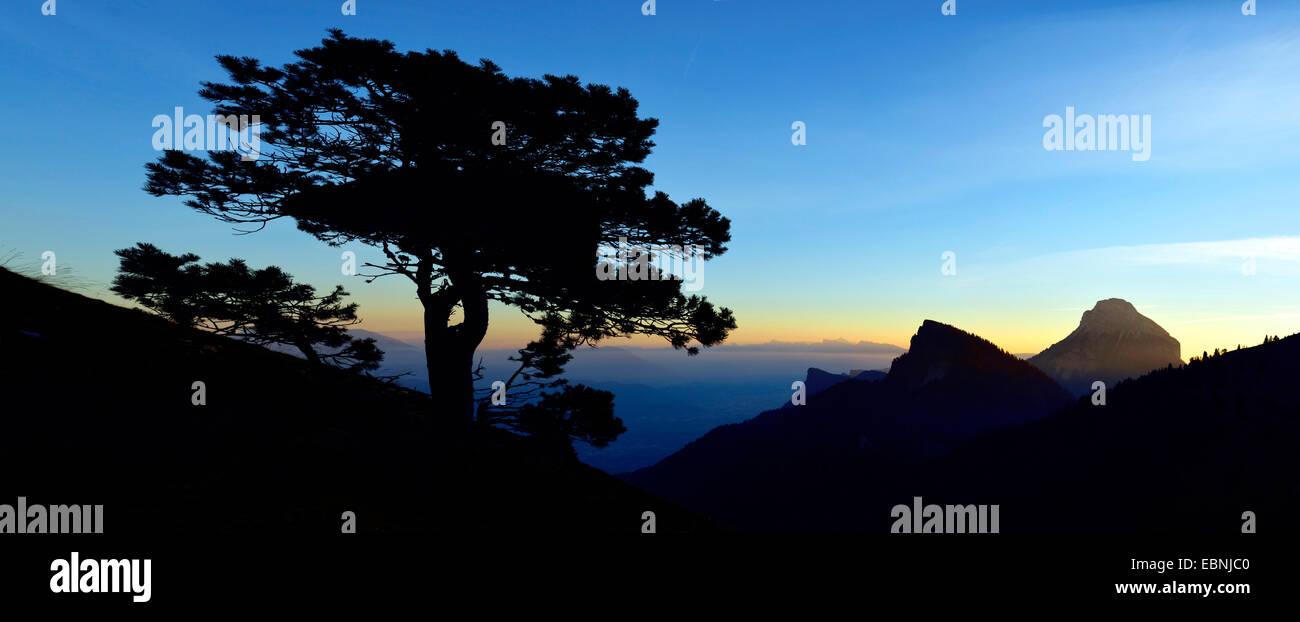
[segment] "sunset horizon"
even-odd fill
[[[0,596],[23,606],[152,609],[283,603],[298,609],[356,599],[378,619],[411,594],[430,615],[500,603],[617,613],[686,590],[699,603],[766,607],[770,595],[791,596],[811,622],[828,593],[874,603],[1036,603],[1252,603],[1287,593],[1292,533],[1300,507],[1300,3],[1271,0],[599,0],[130,0],[12,0],[0,9],[0,113],[7,121],[0,215]],[[631,589],[636,598],[609,609],[597,597]],[[842,571],[859,552],[870,568]]]

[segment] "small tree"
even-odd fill
[[[510,429],[572,455],[572,441],[577,440],[598,447],[606,446],[626,430],[621,420],[614,415],[613,393],[580,385],[569,386],[566,380],[559,378],[565,364],[572,358],[571,351],[579,345],[579,339],[565,333],[565,319],[554,314],[542,320],[543,330],[540,338],[530,343],[511,360],[520,363],[515,372],[497,388],[489,387],[478,392],[477,421],[483,424]],[[505,396],[504,403],[494,403],[494,395]],[[475,373],[475,379],[482,379],[480,364]],[[556,392],[543,393],[548,389],[560,389]]]
[[[233,336],[260,345],[280,344],[297,348],[311,364],[333,366],[356,371],[370,371],[378,368],[383,357],[373,338],[354,340],[345,327],[359,323],[356,303],[344,304],[343,298],[349,294],[339,285],[328,295],[318,296],[311,285],[294,282],[291,276],[274,266],[253,270],[241,259],[232,259],[225,263],[198,264],[199,257],[193,254],[171,255],[148,243],[137,243],[136,247],[116,250],[121,262],[112,291],[180,324],[202,328],[218,334]]]

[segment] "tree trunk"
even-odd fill
[[[486,293],[477,274],[448,270],[449,282],[445,288],[433,290],[432,259],[427,256],[419,262],[417,269],[417,283],[424,312],[426,364],[429,375],[430,392],[436,404],[444,405],[451,421],[468,429],[472,425],[475,415],[473,376],[473,356],[486,333],[488,322],[488,303]],[[457,303],[462,307],[464,318],[460,324],[450,327],[451,314]]]
[[[452,422],[467,426],[473,421],[474,411],[472,366],[475,347],[466,345],[453,328],[448,327],[438,310],[425,308],[425,345],[427,370],[429,375],[430,391],[438,410],[446,413]]]

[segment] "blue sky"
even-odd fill
[[[7,86],[0,111],[10,122],[0,189],[0,251],[17,250],[33,265],[46,249],[98,296],[117,268],[111,251],[143,240],[215,261],[238,255],[254,265],[275,264],[322,288],[341,281],[354,292],[370,330],[407,334],[418,327],[418,306],[405,282],[366,284],[339,275],[339,253],[282,223],[247,237],[181,205],[179,198],[153,198],[140,190],[152,151],[150,119],[180,106],[199,115],[211,111],[196,94],[200,81],[225,79],[212,56],[228,52],[279,65],[338,26],[351,35],[391,39],[401,49],[453,49],[467,59],[490,58],[511,75],[574,74],[586,81],[627,87],[660,125],[649,166],[658,187],[679,200],[701,196],[733,221],[731,252],[705,266],[703,294],[735,310],[741,325],[735,341],[861,339],[902,344],[926,317],[951,323],[1017,352],[1035,352],[1067,334],[1096,299],[1125,297],[1184,343],[1184,354],[1300,331],[1300,183],[1300,5],[1259,0],[1255,16],[1242,16],[1239,1],[957,1],[957,16],[940,15],[942,1],[774,2],[657,0],[655,16],[642,15],[640,0],[456,2],[357,0],[357,16],[342,16],[339,0],[243,2],[57,0],[55,16],[42,16],[40,0],[10,0],[0,11],[0,77]],[[1043,118],[1069,106],[1081,113],[1151,115],[1151,160],[1135,163],[1127,152],[1045,151]],[[529,329],[511,310],[498,309],[488,343],[499,348],[525,340]],[[791,145],[792,122],[807,124],[807,145]],[[956,275],[941,275],[941,253],[956,253]],[[1249,256],[1256,258],[1252,276],[1241,269]]]

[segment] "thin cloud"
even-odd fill
[[[1093,262],[1101,262],[1112,265],[1133,265],[1138,266],[1192,264],[1213,264],[1228,261],[1238,262],[1253,257],[1256,261],[1265,260],[1300,265],[1300,236],[1257,238],[1230,240],[1104,247],[1050,254],[1044,257]]]

